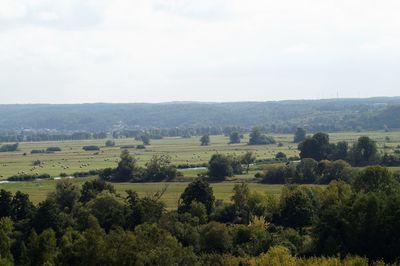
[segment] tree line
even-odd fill
[[[75,132],[110,132],[115,129],[189,128],[208,127],[221,127],[238,126],[248,128],[259,124],[272,133],[292,133],[294,128],[300,125],[307,125],[307,130],[311,132],[326,131],[324,132],[342,131],[396,129],[400,128],[400,122],[398,118],[400,113],[400,101],[398,97],[389,98],[305,100],[262,102],[212,103],[179,103],[157,104],[85,104],[63,105],[6,105],[0,106],[0,128],[7,131],[18,130],[22,128],[36,130],[53,130]],[[202,135],[207,133],[196,134]]]
[[[342,141],[335,143],[330,143],[328,134],[324,133],[315,133],[312,137],[308,137],[297,146],[300,152],[300,158],[311,158],[317,161],[326,160],[344,160],[354,166],[363,166],[377,164],[385,165],[387,166],[400,165],[400,156],[393,154],[389,154],[385,153],[384,155],[378,154],[377,143],[367,136],[362,136],[350,147],[347,141]]]

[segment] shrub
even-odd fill
[[[46,152],[57,152],[61,151],[61,148],[57,147],[48,147],[46,150]]]
[[[48,174],[43,174],[39,175],[33,174],[24,174],[22,175],[16,175],[12,176],[7,179],[9,181],[32,181],[38,179],[49,179],[51,176]]]
[[[136,145],[124,145],[119,148],[123,149],[133,149],[137,147]]]
[[[83,177],[94,176],[99,175],[102,170],[90,170],[86,172],[76,172],[71,175],[77,178],[78,177]]]
[[[276,159],[286,159],[286,154],[282,152],[278,152],[275,156]]]
[[[264,183],[271,184],[283,184],[287,183],[290,179],[294,177],[294,173],[295,171],[292,165],[274,165],[266,168],[264,175],[262,178],[262,182]]]
[[[88,151],[97,151],[101,149],[99,147],[94,145],[89,145],[91,146],[86,146],[82,147],[83,150]]]
[[[115,145],[115,141],[111,140],[108,140],[105,142],[105,146],[108,147],[114,147]]]
[[[32,151],[29,153],[33,154],[38,154],[47,152],[44,150],[39,150],[35,149],[36,150],[30,150]]]

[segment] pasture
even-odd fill
[[[125,191],[130,189],[136,191],[141,196],[148,196],[152,195],[158,191],[161,191],[166,186],[166,190],[161,199],[169,209],[176,208],[181,194],[189,183],[187,182],[162,182],[158,183],[117,183],[113,184],[117,192],[122,195],[125,195]],[[55,190],[56,180],[44,180],[42,181],[23,182],[0,184],[0,188],[14,193],[19,190],[30,195],[30,199],[36,204],[44,200],[48,194]],[[231,182],[225,182],[221,183],[215,183],[211,184],[216,199],[226,201],[224,202],[230,201],[231,197],[233,194],[232,190],[235,183]],[[256,191],[260,193],[267,193],[273,195],[280,195],[283,185],[268,185],[252,183],[248,183],[249,187],[251,191]],[[79,179],[72,179],[72,182],[79,186],[81,186],[89,178],[83,178]]]
[[[121,150],[121,146],[142,144],[134,139],[116,139],[116,147],[105,147],[105,140],[63,141],[41,142],[26,142],[20,143],[19,150],[15,152],[8,152],[0,153],[0,180],[10,176],[23,173],[32,174],[36,173],[40,174],[47,173],[54,177],[59,176],[61,172],[69,175],[78,172],[117,166]],[[211,146],[200,146],[199,137],[185,138],[166,138],[159,140],[152,140],[150,146],[143,150],[128,149],[138,160],[139,164],[144,165],[153,155],[166,154],[170,155],[173,163],[177,165],[182,164],[199,164],[207,162],[213,153],[240,155],[248,151],[253,151],[258,159],[273,159],[276,153],[280,151],[285,153],[289,157],[298,155],[297,144],[292,143],[293,134],[274,134],[273,136],[278,143],[282,143],[282,146],[275,145],[257,145],[251,146],[247,145],[248,135],[246,135],[240,144],[228,144],[229,138],[225,136],[211,136]],[[138,192],[142,196],[149,195],[161,190],[167,184],[168,188],[162,199],[166,204],[168,208],[175,208],[180,195],[192,178],[205,171],[204,169],[180,170],[184,176],[179,182],[163,183],[118,183],[114,185],[118,193],[124,194],[128,188]],[[400,144],[400,132],[338,133],[330,133],[331,142],[346,140],[351,144],[361,135],[367,135],[376,141],[380,152],[393,153]],[[33,202],[37,203],[43,200],[55,187],[55,180],[41,180],[43,181],[8,183],[0,184],[0,189],[5,189],[14,192],[20,190],[29,194]],[[264,165],[254,165],[249,173],[231,178],[226,182],[212,184],[216,198],[226,201],[230,200],[234,183],[241,181],[251,181],[257,171],[262,171]],[[264,185],[249,182],[250,190],[279,195],[282,185]],[[60,152],[39,154],[30,154],[31,150],[38,149],[45,149],[53,146],[62,148]],[[83,151],[82,146],[95,145],[102,147],[100,151]],[[87,178],[71,179],[76,185],[81,185]],[[34,160],[39,160],[45,163],[39,166],[33,166]]]
[[[61,172],[69,175],[78,172],[111,167],[115,167],[118,162],[122,146],[142,144],[134,139],[116,139],[116,147],[105,147],[105,140],[60,141],[42,142],[21,142],[18,151],[0,153],[0,180],[18,174],[40,174],[47,173],[53,176],[59,176]],[[253,151],[258,159],[272,159],[278,151],[284,152],[289,157],[298,155],[297,144],[292,143],[293,134],[272,134],[276,141],[282,143],[281,147],[275,144],[271,145],[257,145],[251,146],[247,145],[249,135],[245,135],[240,144],[228,144],[229,138],[225,136],[211,136],[211,146],[200,146],[199,137],[185,138],[166,138],[159,140],[151,140],[151,145],[142,150],[134,149],[128,149],[137,159],[139,164],[144,165],[154,154],[167,154],[171,156],[172,162],[177,165],[182,164],[199,164],[207,162],[213,153],[240,155],[248,151]],[[345,140],[352,144],[360,135],[368,135],[377,142],[380,152],[392,153],[400,144],[400,132],[394,132],[330,133],[330,139],[334,142]],[[49,147],[61,147],[61,152],[50,153],[30,154],[32,150],[44,150]],[[101,147],[101,151],[83,151],[82,146],[95,145]],[[201,171],[197,170],[181,171],[185,176],[192,177]],[[35,160],[40,160],[44,164],[37,166],[32,165]]]

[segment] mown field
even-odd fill
[[[47,173],[54,177],[59,176],[61,172],[70,175],[77,172],[116,166],[121,150],[121,146],[142,144],[134,139],[117,139],[115,147],[105,147],[105,140],[37,142],[21,142],[17,152],[10,152],[0,153],[0,180],[13,175],[22,174]],[[166,154],[170,155],[173,163],[177,165],[182,164],[199,164],[207,162],[212,154],[217,153],[240,155],[250,150],[254,152],[258,159],[272,159],[278,151],[282,151],[289,157],[298,155],[297,144],[292,143],[293,134],[274,134],[274,139],[284,145],[259,145],[251,146],[247,145],[248,138],[247,134],[240,144],[228,144],[229,138],[225,136],[211,136],[211,146],[200,146],[199,137],[185,138],[166,138],[159,140],[152,140],[150,145],[144,150],[128,149],[138,160],[139,164],[144,165],[154,154]],[[392,153],[400,144],[400,131],[394,132],[330,133],[330,140],[334,142],[345,140],[352,144],[360,135],[367,135],[376,141],[380,152]],[[34,203],[42,200],[47,194],[54,189],[55,180],[1,184],[0,187],[14,192],[20,190],[29,193]],[[217,199],[229,200],[234,182],[251,179],[257,171],[262,171],[263,165],[255,165],[249,173],[232,178],[230,182],[213,184]],[[162,188],[165,183],[137,184],[124,184],[115,184],[118,192],[123,193],[127,189],[133,189],[141,195],[151,194]],[[179,196],[186,186],[188,182],[170,183],[163,199],[170,208],[176,206]],[[262,192],[278,194],[282,186],[275,186],[255,184],[250,184],[251,189]],[[45,149],[52,146],[60,147],[63,151],[50,154],[30,154],[31,150],[38,149]],[[182,175],[189,180],[204,170],[182,170]],[[88,145],[97,145],[101,147],[101,152],[85,151],[81,148]],[[40,160],[45,163],[41,167],[31,165],[36,160]],[[86,180],[82,178],[72,181],[80,184]]]

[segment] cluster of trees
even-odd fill
[[[130,154],[128,150],[123,150],[120,156],[120,160],[116,168],[108,168],[101,170],[100,175],[102,180],[113,182],[150,182],[171,181],[180,175],[176,166],[172,164],[170,156],[166,155],[155,155],[146,163],[144,167],[139,166],[136,158]],[[208,163],[199,165],[200,166],[207,166],[208,172],[203,176],[208,178],[211,181],[223,181],[228,177],[239,174],[241,174],[245,171],[248,172],[251,164],[255,162],[256,158],[252,152],[247,152],[241,156],[238,156],[219,154],[212,155]],[[187,165],[181,165],[180,168],[187,168]]]
[[[227,144],[235,144],[240,143],[242,138],[243,138],[243,135],[236,131],[232,131],[229,135],[229,143]],[[202,146],[206,146],[210,145],[210,137],[207,133],[206,135],[203,135],[200,139],[200,145]]]
[[[39,173],[32,174],[28,174],[24,173],[26,174],[21,174],[12,176],[7,178],[8,181],[13,181],[11,182],[20,181],[33,181],[39,179],[50,179],[51,177],[50,175],[45,173],[43,174],[37,174]]]
[[[31,152],[29,153],[33,154],[50,153],[58,152],[62,150],[61,149],[60,147],[49,147],[45,149],[35,149],[31,150]]]
[[[240,143],[242,138],[243,138],[243,134],[242,136],[239,132],[236,131],[234,131],[229,134],[229,144],[235,144]]]
[[[22,131],[0,132],[0,142],[21,142],[25,141],[29,142],[44,141],[56,141],[77,140],[102,139],[107,138],[107,132],[95,132],[91,133],[87,132],[72,132],[74,133],[52,132],[54,131],[48,132],[40,130],[36,132],[26,131]]]
[[[17,143],[13,144],[3,144],[0,148],[0,152],[12,152],[17,151],[19,144],[20,143]]]
[[[166,155],[155,155],[146,163],[144,167],[139,166],[136,158],[129,154],[128,150],[123,150],[120,156],[120,160],[116,168],[107,168],[101,171],[100,176],[102,180],[114,182],[151,182],[168,181],[176,178],[179,174],[175,166],[171,164],[171,160],[170,156]]]
[[[371,265],[375,261],[381,265],[398,262],[400,251],[400,232],[398,223],[400,210],[400,184],[387,169],[377,166],[368,167],[358,174],[351,185],[341,181],[333,181],[326,187],[286,186],[279,197],[250,191],[245,183],[235,185],[231,202],[216,201],[212,188],[206,180],[199,178],[188,185],[181,196],[176,210],[167,210],[161,198],[166,190],[140,198],[135,191],[128,191],[123,195],[117,193],[112,185],[101,180],[86,181],[80,189],[69,180],[61,180],[56,185],[56,189],[42,202],[36,206],[31,203],[27,194],[18,191],[15,195],[0,189],[0,265],[222,265]]]
[[[345,182],[351,182],[350,177],[358,171],[345,161],[341,160],[332,161],[326,160],[322,160],[319,162],[311,158],[306,158],[297,163],[290,162],[286,164],[272,165],[265,168],[265,172],[261,176],[261,182],[271,184],[285,184],[289,183],[306,184],[328,184],[334,180],[341,180]]]
[[[222,181],[229,177],[237,174],[241,174],[245,171],[248,172],[249,170],[250,164],[254,163],[255,159],[255,155],[251,152],[246,152],[243,156],[238,156],[219,154],[214,154],[211,158],[208,163],[208,170],[207,174],[208,178],[212,181]]]
[[[212,155],[207,165],[208,171],[203,177],[207,177],[211,181],[224,181],[227,177],[231,177],[235,175],[241,174],[245,171],[248,172],[249,170],[250,164],[254,163],[256,159],[255,155],[251,152],[247,152],[241,156],[237,156],[220,154],[216,154]]]
[[[335,144],[329,142],[329,135],[325,133],[316,133],[311,137],[307,138],[298,145],[298,149],[300,150],[300,158],[311,158],[318,161],[325,160],[345,160],[354,166],[363,166],[377,164],[388,165],[394,165],[398,162],[400,166],[400,160],[399,156],[385,154],[384,156],[380,156],[378,152],[376,142],[366,136],[362,136],[358,138],[357,142],[350,147],[346,141],[342,141]]]
[[[90,145],[86,146],[83,146],[82,149],[86,151],[99,151],[100,149],[100,147],[95,145]]]
[[[212,181],[221,181],[225,180],[226,177],[230,177],[236,174],[242,174],[243,170],[242,165],[240,158],[234,156],[230,156],[222,154],[214,154],[211,158],[208,165],[208,175]]]
[[[240,131],[245,130],[238,127],[225,127],[207,126],[202,127],[184,127],[162,128],[155,128],[139,130],[125,130],[113,131],[113,138],[140,138],[140,136],[145,135],[149,136],[152,139],[159,139],[165,137],[180,137],[189,138],[193,136],[212,135],[223,135],[221,134],[229,135],[232,130],[238,130]]]
[[[261,132],[259,128],[253,128],[250,134],[249,145],[260,145],[271,144],[275,144],[276,142],[274,138],[270,136],[267,136]]]

